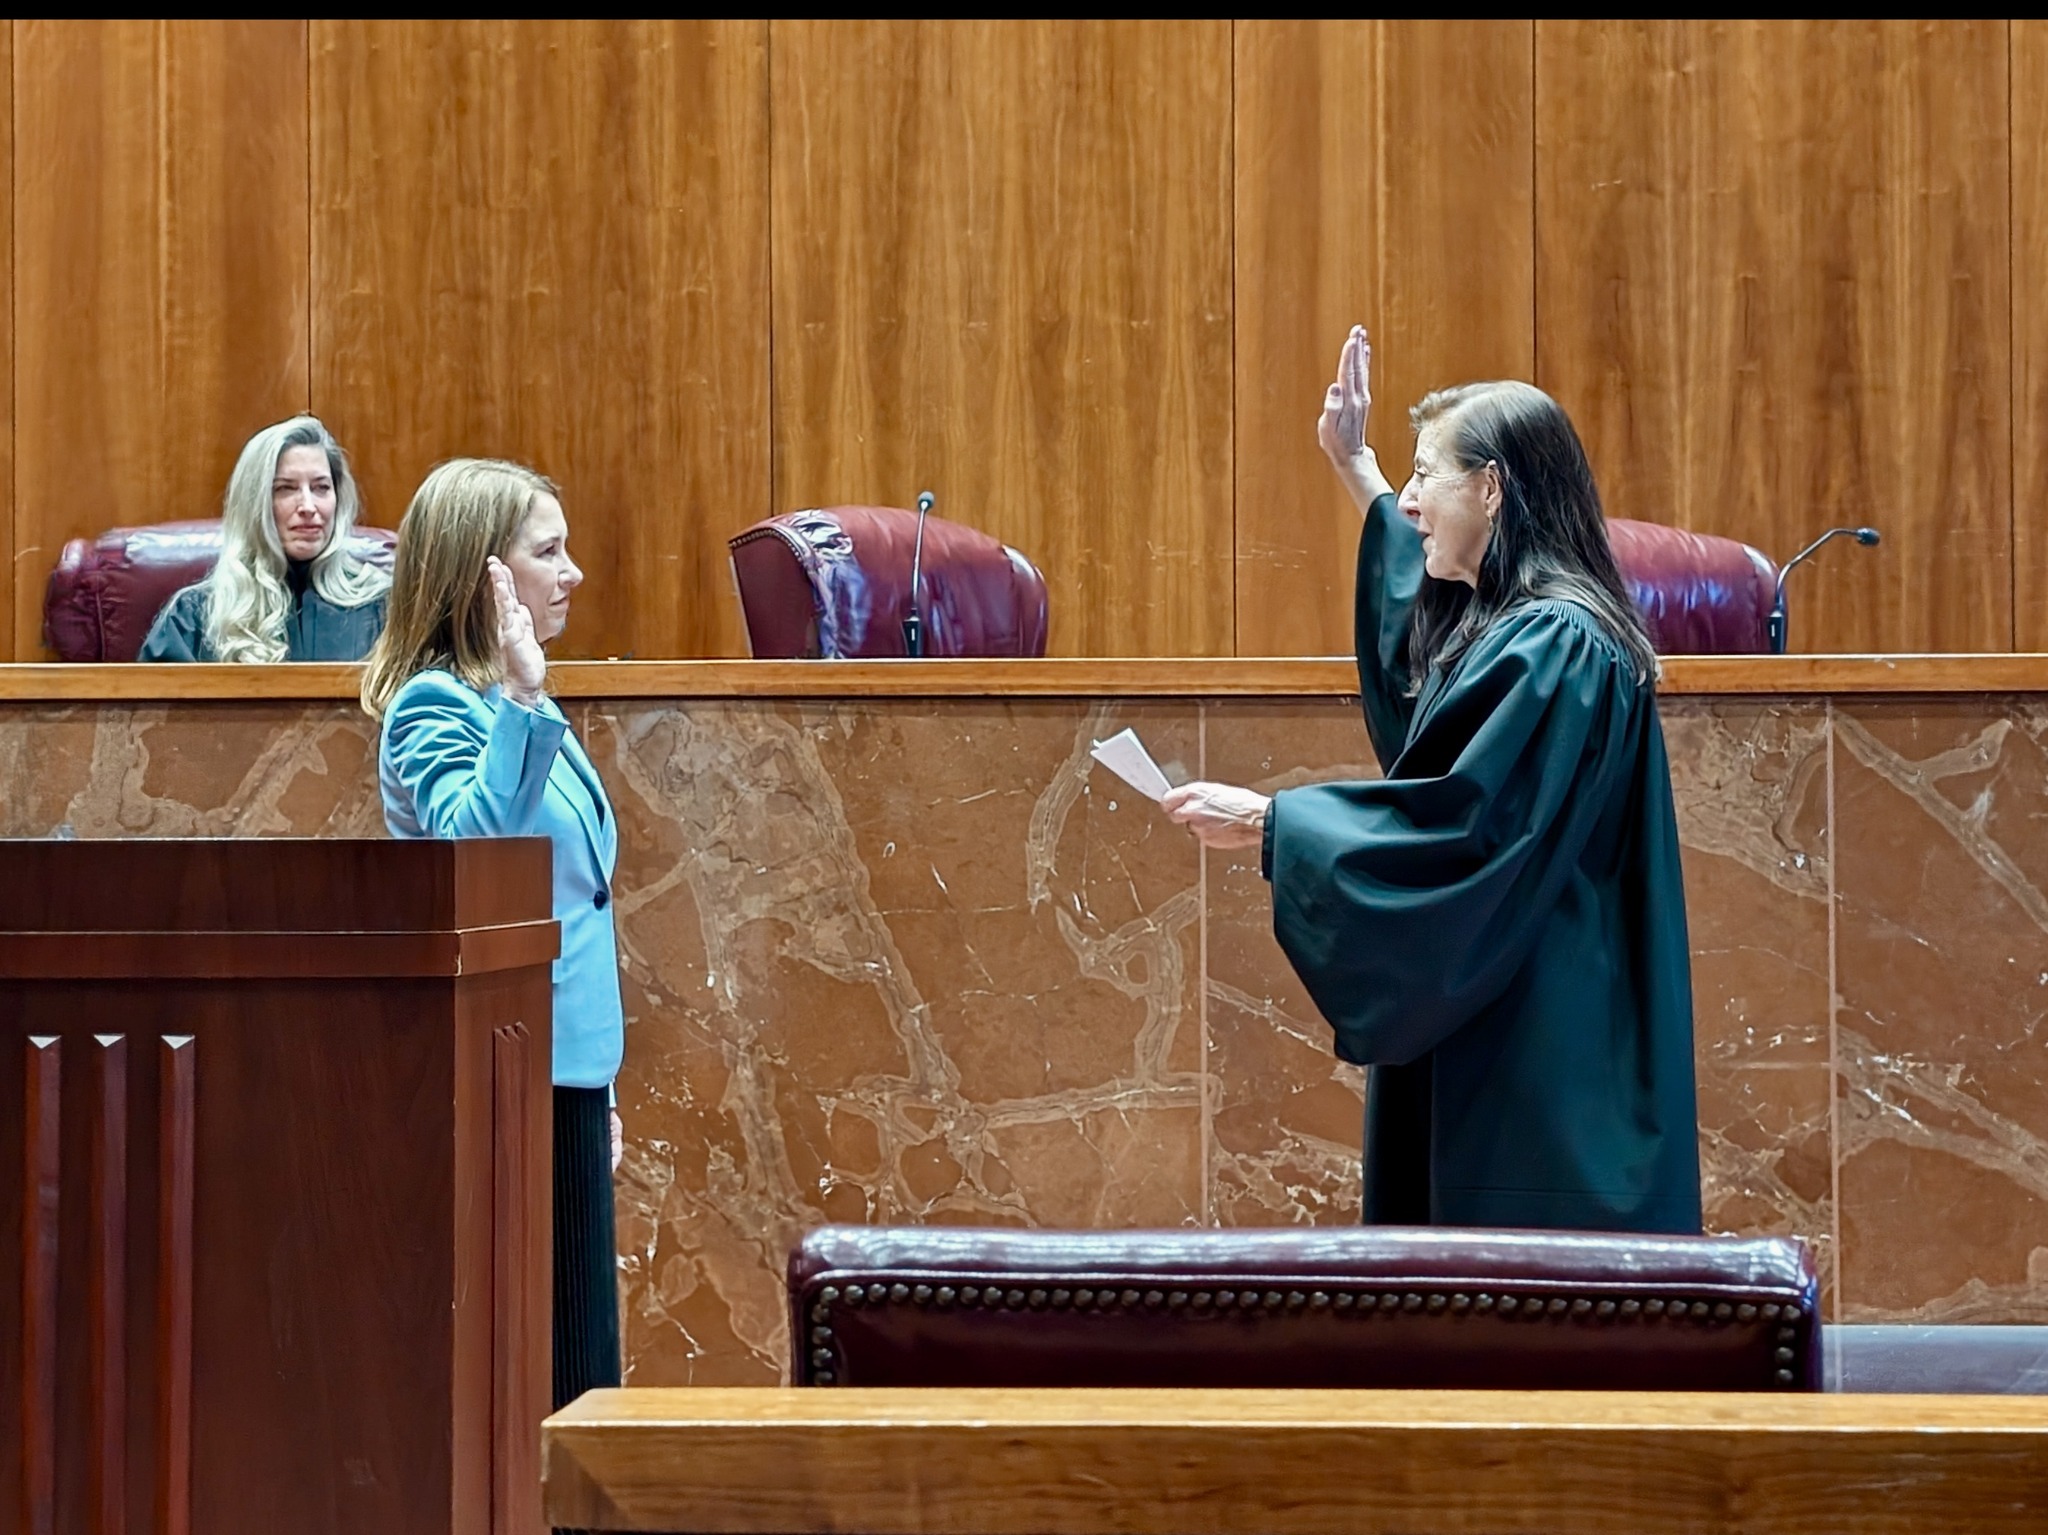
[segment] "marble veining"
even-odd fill
[[[975,700],[577,702],[571,710],[621,816],[622,860],[616,887],[630,1036],[620,1090],[629,1143],[619,1182],[620,1259],[631,1376],[642,1383],[773,1381],[788,1348],[779,1274],[790,1242],[819,1219],[1104,1225],[1340,1223],[1356,1219],[1362,1071],[1334,1060],[1329,1032],[1278,951],[1255,854],[1208,855],[1087,758],[1090,741],[1133,724],[1175,778],[1200,775],[1272,789],[1377,773],[1353,704],[1338,700]],[[1711,1228],[1799,1233],[1815,1243],[1835,1314],[1851,1319],[2048,1321],[2048,699],[1668,699],[1665,706],[1693,932],[1703,1175]],[[9,835],[381,835],[371,724],[345,703],[0,706],[0,830]]]

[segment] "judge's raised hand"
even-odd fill
[[[499,655],[506,694],[529,708],[539,704],[546,673],[545,654],[536,637],[531,612],[519,598],[511,571],[497,556],[489,556],[487,566],[496,613]]]
[[[1362,511],[1372,499],[1392,490],[1365,438],[1370,409],[1370,343],[1363,325],[1353,325],[1341,351],[1335,380],[1329,385],[1317,426],[1318,442]]]
[[[1217,848],[1247,848],[1261,845],[1270,798],[1249,789],[1199,780],[1170,790],[1159,803],[1170,820],[1187,827],[1205,846]]]

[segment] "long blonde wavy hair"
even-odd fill
[[[360,497],[344,452],[319,419],[306,414],[259,430],[245,445],[232,472],[222,504],[222,553],[206,582],[204,636],[220,662],[271,663],[286,659],[285,625],[292,598],[287,582],[287,560],[275,521],[272,488],[280,459],[293,447],[316,447],[325,451],[335,491],[335,511],[324,546],[312,563],[309,582],[318,595],[339,608],[354,608],[374,600],[389,588],[390,576],[352,555],[347,545],[360,513]]]
[[[434,467],[415,493],[401,523],[386,624],[366,659],[360,695],[364,711],[379,720],[405,682],[423,670],[446,669],[480,694],[502,678],[496,607],[486,562],[492,554],[504,559],[540,495],[560,497],[554,483],[526,466],[502,460],[455,459]]]

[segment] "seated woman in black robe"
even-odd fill
[[[1210,847],[1261,847],[1279,941],[1349,1060],[1368,1065],[1363,1212],[1368,1222],[1696,1233],[1701,1226],[1688,943],[1669,770],[1654,694],[1657,663],[1608,545],[1599,497],[1579,437],[1557,403],[1527,383],[1483,383],[1436,391],[1414,407],[1414,472],[1398,500],[1365,441],[1370,358],[1364,330],[1353,329],[1325,403],[1318,437],[1364,519],[1357,578],[1356,637],[1364,714],[1385,779],[1290,788],[1270,798],[1246,789],[1196,782],[1169,793],[1163,806]]]
[[[302,416],[266,428],[248,440],[235,466],[223,502],[221,557],[208,577],[177,592],[158,615],[139,654],[138,660],[201,662],[355,661],[363,658],[383,627],[390,575],[358,559],[347,546],[359,513],[359,497],[343,451],[317,418]]]

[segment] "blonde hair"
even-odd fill
[[[418,488],[401,522],[386,624],[366,659],[360,696],[364,710],[379,720],[403,685],[422,670],[448,670],[480,694],[502,678],[497,613],[486,564],[490,555],[504,559],[540,495],[559,496],[553,482],[526,466],[502,460],[454,459],[434,467]]]
[[[339,608],[356,608],[376,599],[390,587],[390,576],[352,554],[348,544],[361,510],[358,490],[343,450],[317,417],[303,415],[265,428],[248,439],[230,476],[222,507],[222,553],[204,584],[204,636],[217,659],[231,663],[275,663],[287,658],[285,626],[292,599],[287,582],[287,559],[277,527],[272,489],[281,457],[292,448],[315,447],[325,452],[335,495],[335,509],[323,547],[312,563],[310,585],[321,597]]]

